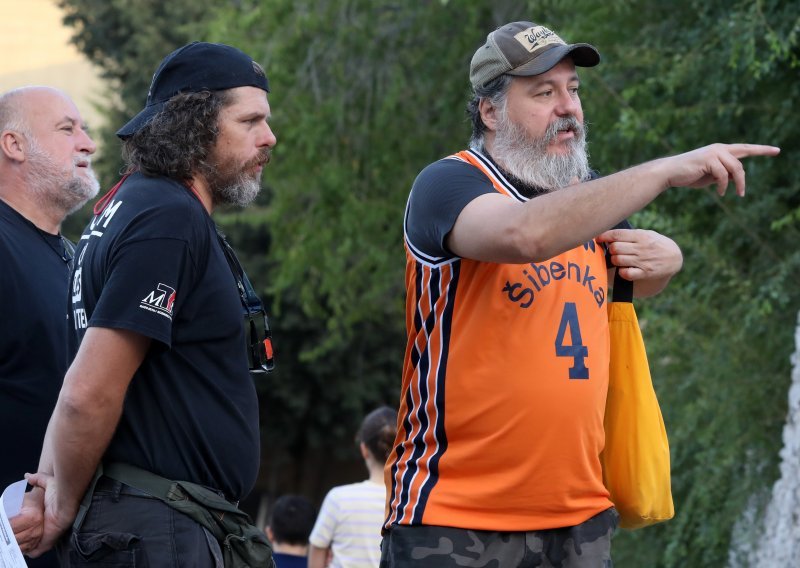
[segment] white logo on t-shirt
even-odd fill
[[[140,308],[163,315],[171,320],[173,307],[176,295],[175,289],[160,282],[155,290],[151,291],[146,297],[141,300]]]

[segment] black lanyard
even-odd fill
[[[267,315],[262,302],[255,291],[235,253],[221,232],[217,229],[217,235],[224,254],[236,282],[244,312],[248,359],[251,373],[261,373],[273,371],[275,365],[272,344],[271,332]]]

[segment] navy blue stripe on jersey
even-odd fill
[[[446,451],[448,446],[445,428],[445,393],[448,355],[451,335],[453,313],[459,278],[461,262],[451,264],[452,273],[447,293],[447,300],[442,317],[441,327],[442,331],[442,351],[439,361],[439,367],[436,373],[435,407],[437,411],[434,427],[435,439],[438,446],[435,453],[431,457],[429,463],[429,478],[423,483],[418,501],[412,519],[412,524],[420,524],[431,492],[438,481],[439,477],[438,463]]]
[[[403,490],[401,501],[398,507],[398,522],[403,520],[407,513],[406,509],[408,502],[408,493],[418,473],[418,461],[426,452],[425,436],[430,426],[430,419],[426,411],[426,407],[429,397],[427,381],[422,378],[429,376],[431,364],[430,342],[426,341],[424,350],[420,355],[420,361],[417,371],[417,376],[421,378],[416,383],[418,390],[419,407],[414,410],[420,428],[412,440],[413,449],[412,454],[408,462],[408,467],[402,479]],[[439,270],[430,270],[430,279],[428,283],[429,297],[428,315],[425,319],[425,334],[427,339],[436,323],[435,307],[439,299],[440,293],[440,280],[441,274]]]
[[[415,290],[416,298],[419,299],[422,292],[422,281],[424,272],[422,269],[421,263],[417,262],[415,265]],[[414,324],[415,338],[419,333],[422,326],[422,317],[418,306],[413,319]],[[415,342],[412,347],[410,356],[411,356],[412,367],[416,369],[421,355]]]
[[[398,465],[401,461],[405,452],[402,444],[397,444],[395,454],[395,458],[390,469],[391,473],[391,489],[388,495],[389,501],[388,513],[383,527],[389,527],[396,512],[392,504],[395,498],[397,487],[397,477]],[[411,410],[403,417],[402,424],[402,429],[404,433],[404,439],[408,437],[412,427],[409,418]],[[406,393],[406,407],[410,409],[414,408],[409,389]]]
[[[424,412],[420,412],[424,407],[424,398],[419,408],[414,408],[412,397],[409,390],[407,394],[407,402],[409,405],[409,417],[416,414],[416,422],[420,424],[420,429],[417,435],[412,440],[413,446],[412,453],[406,464],[406,470],[401,479],[401,488],[400,501],[396,508],[396,522],[402,522],[406,514],[406,510],[409,500],[409,493],[414,479],[418,471],[418,460],[424,452],[424,443],[420,444],[420,439],[426,430],[428,425],[427,417]],[[420,395],[427,394],[427,388],[420,388]]]
[[[425,329],[426,337],[430,337],[431,332],[435,329],[436,323],[436,312],[435,307],[440,298],[441,276],[441,270],[430,270],[431,274],[428,287],[429,291],[430,305],[428,306],[429,312],[425,322]]]

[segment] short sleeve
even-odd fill
[[[314,546],[320,548],[329,548],[333,542],[333,538],[336,526],[336,517],[335,515],[337,508],[332,490],[326,496],[321,507],[314,526],[309,537],[309,543]]]
[[[452,253],[445,247],[445,240],[464,207],[478,196],[495,191],[489,179],[477,168],[465,162],[452,158],[446,158],[430,165],[423,170],[416,179],[412,187],[406,211],[405,226],[405,234],[407,242],[411,249],[423,255],[435,258],[452,257]]]
[[[171,347],[172,322],[180,308],[184,297],[192,287],[194,268],[186,241],[170,238],[155,238],[126,243],[113,255],[102,292],[89,322],[90,326],[127,329],[149,337]]]

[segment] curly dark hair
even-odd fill
[[[357,434],[356,439],[357,443],[364,443],[369,451],[376,460],[381,461],[386,461],[393,446],[397,424],[397,412],[393,409],[387,406],[382,406],[371,412],[364,418]]]
[[[192,175],[206,165],[209,153],[216,141],[219,131],[218,117],[220,112],[230,101],[231,94],[227,91],[203,91],[196,93],[181,93],[171,98],[160,112],[153,117],[147,124],[123,142],[122,154],[129,172],[137,170],[148,176],[163,176],[182,181],[190,179]]]
[[[473,97],[467,104],[466,112],[469,117],[472,124],[472,133],[470,141],[470,147],[474,149],[479,150],[483,146],[484,136],[486,129],[480,114],[479,104],[481,99],[487,98],[495,107],[499,108],[504,106],[512,79],[511,75],[503,74],[484,85],[473,89]]]

